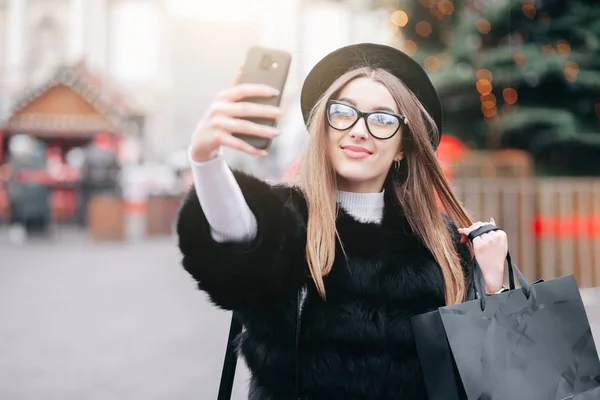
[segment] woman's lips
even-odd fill
[[[343,146],[342,149],[343,153],[348,157],[354,159],[362,159],[370,156],[372,153],[368,150],[362,147],[358,146]]]

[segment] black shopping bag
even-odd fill
[[[453,306],[439,308],[436,312],[413,317],[413,328],[429,399],[486,400],[522,399],[533,400],[562,400],[600,387],[600,363],[578,287],[573,275],[530,285],[507,255],[511,291],[485,297],[483,276],[478,265],[474,262],[472,279],[477,299]],[[515,290],[513,268],[522,288]]]
[[[412,325],[419,358],[428,395],[429,400],[463,400],[467,398],[451,352],[449,344],[447,340],[441,317],[439,312],[435,311],[417,316],[412,318]]]
[[[565,399],[563,400],[596,400],[600,399],[600,387],[596,388],[576,395]]]

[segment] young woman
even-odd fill
[[[473,258],[465,236],[484,222],[472,224],[450,188],[434,153],[440,139],[442,116],[441,103],[426,73],[415,61],[395,48],[373,44],[360,44],[341,48],[322,59],[309,74],[303,86],[301,103],[310,138],[298,184],[273,186],[240,172],[231,172],[217,151],[223,145],[257,156],[266,155],[230,134],[234,131],[262,137],[277,137],[277,130],[239,119],[243,117],[277,118],[282,112],[277,108],[244,103],[243,98],[276,95],[273,89],[258,85],[240,84],[221,92],[195,130],[190,148],[195,184],[181,208],[177,226],[184,267],[219,308],[236,311],[245,327],[238,346],[252,374],[249,400],[304,399],[308,400],[427,399],[409,317],[464,300],[468,281],[466,272]],[[497,292],[502,287],[507,241],[503,231],[494,231],[474,239],[472,249],[484,272],[487,292]],[[300,325],[295,311],[301,306]]]

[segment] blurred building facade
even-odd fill
[[[126,93],[141,114],[136,126],[131,126],[127,133],[134,139],[139,139],[142,151],[151,158],[158,156],[155,144],[160,136],[169,131],[172,120],[170,101],[172,84],[170,80],[168,41],[164,34],[167,24],[163,1],[111,0],[2,0],[0,4],[0,58],[3,62],[0,86],[0,108],[2,120],[6,120],[22,99],[53,79],[58,70],[82,65],[96,77],[101,90],[109,87],[122,93]]]
[[[229,0],[220,2],[209,0],[0,0],[0,120],[5,121],[25,94],[52,79],[58,69],[82,65],[101,80],[101,84],[126,95],[131,104],[140,112],[139,125],[131,128],[131,135],[139,139],[144,160],[165,162],[177,152],[185,149],[196,123],[216,93],[231,83],[232,76],[243,61],[247,48],[257,44],[287,50],[293,54],[293,66],[286,88],[284,106],[288,112],[280,124],[285,134],[274,143],[272,160],[250,160],[236,153],[226,154],[232,164],[259,172],[268,169],[279,172],[290,164],[306,141],[299,108],[299,93],[303,78],[318,59],[336,47],[360,41],[388,42],[393,39],[389,27],[389,11],[384,8],[374,8],[371,0],[336,1],[314,0]]]

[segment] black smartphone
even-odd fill
[[[246,98],[240,101],[276,106],[280,106],[281,96],[283,92],[288,75],[291,62],[291,54],[285,51],[266,48],[258,46],[253,46],[248,50],[242,70],[239,83],[254,83],[265,84],[279,90],[280,94],[278,96],[254,98]],[[271,143],[272,139],[256,137],[254,136],[235,133],[233,135],[245,141],[251,145],[259,149],[264,150],[268,149]],[[275,126],[277,120],[262,118],[244,118],[247,120],[260,124],[271,126]]]

